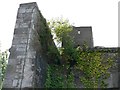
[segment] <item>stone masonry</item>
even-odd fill
[[[36,27],[38,23],[38,19],[40,16],[40,12],[38,8],[36,3],[34,2],[32,3],[30,3],[20,4],[20,6],[18,10],[17,18],[15,27],[14,32],[14,34],[12,44],[10,51],[9,61],[8,64],[6,73],[5,78],[3,85],[3,89],[8,88],[31,88],[35,87],[35,68],[34,70],[36,57],[38,50],[38,49],[41,50],[41,45],[39,40],[39,36],[37,32],[40,28]]]
[[[48,26],[47,26],[45,18],[44,18],[40,12],[36,3],[34,2],[30,3],[28,3],[20,4],[18,11],[16,23],[14,31],[14,34],[11,48],[10,49],[10,54],[9,58],[6,72],[5,77],[5,79],[3,83],[3,90],[6,90],[6,88],[17,88],[17,90],[21,90],[23,88],[40,88],[44,87],[44,83],[45,81],[47,64],[51,63],[55,58],[59,57],[59,54],[52,53],[50,57],[49,53],[48,53],[50,48],[55,49],[55,52],[59,52],[58,51],[52,39],[52,35],[50,34]],[[99,48],[94,47],[93,43],[92,28],[93,27],[73,27],[73,30],[75,30],[71,33],[74,38],[75,45],[73,46],[83,45],[83,44],[85,40],[88,44],[90,50],[87,50],[91,52],[92,51],[97,50],[101,52],[101,49],[108,57],[110,56],[118,53],[118,48],[110,49],[109,51],[109,48]],[[116,70],[111,71],[111,73],[110,77],[107,82],[108,82],[109,86],[108,87],[110,88],[119,86],[120,79],[117,77],[120,77],[120,73],[119,68]],[[117,64],[119,59],[117,56],[115,59],[117,62]],[[55,62],[58,63],[58,61]],[[80,86],[79,84],[78,88]]]
[[[79,45],[82,46],[83,46],[84,42],[85,43],[89,46],[87,47],[93,48],[94,44],[93,46],[93,41],[92,28],[91,26],[85,26],[83,27],[73,27],[73,30],[70,35],[73,37],[74,41],[74,45],[75,47]]]
[[[115,55],[116,55],[114,59],[115,63],[116,61],[117,67],[117,68],[113,70],[110,71],[110,76],[108,80],[105,81],[108,83],[108,88],[117,87],[119,86],[119,81],[120,83],[119,76],[120,76],[119,73],[120,73],[119,68],[120,60],[119,62],[118,52],[118,48],[114,47],[115,48],[108,48],[97,46],[99,47],[94,47],[93,43],[94,44],[93,40],[92,29],[92,27],[91,26],[81,27],[74,27],[73,25],[73,30],[70,34],[71,38],[72,37],[74,41],[74,47],[81,46],[83,46],[84,43],[87,44],[87,45],[89,49],[85,51],[88,51],[86,52],[98,51],[103,53],[107,56],[105,56],[106,58],[113,57]]]
[[[70,34],[71,38],[72,37],[74,41],[74,47],[81,46],[83,46],[84,43],[87,44],[87,45],[89,49],[85,50],[88,52],[97,51],[104,53],[106,55],[105,57],[106,59],[110,57],[114,57],[112,56],[116,55],[114,59],[115,63],[116,61],[117,68],[113,70],[110,71],[110,77],[106,81],[108,85],[108,88],[118,87],[119,85],[120,80],[119,79],[119,75],[120,77],[119,72],[120,74],[119,68],[120,60],[119,62],[118,52],[118,48],[114,47],[115,48],[108,48],[97,46],[99,47],[94,47],[93,42],[92,27],[88,26],[90,27],[87,26],[85,27],[73,27],[73,30]],[[79,88],[81,85],[78,85]]]

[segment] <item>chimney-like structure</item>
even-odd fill
[[[14,30],[14,34],[11,48],[10,49],[10,55],[8,60],[7,71],[6,69],[5,79],[3,83],[3,90],[6,90],[6,88],[14,88],[18,90],[21,90],[25,88],[43,88],[45,85],[47,68],[47,64],[54,60],[54,58],[59,58],[59,53],[53,41],[51,33],[47,24],[46,20],[42,15],[38,7],[36,2],[31,2],[33,3],[28,3],[20,4],[20,6],[18,10],[15,28]],[[53,49],[55,53],[49,54],[50,48],[52,48]]]
[[[40,64],[35,60],[37,60],[37,55],[39,54],[39,62],[43,59],[40,53],[38,53],[38,51],[42,52],[41,43],[39,39],[39,36],[38,31],[40,32],[42,31],[40,26],[40,22],[44,27],[43,21],[41,20],[45,20],[40,13],[40,12],[36,3],[37,2],[31,2],[33,3],[28,3],[20,4],[17,15],[16,24],[15,26],[13,39],[11,48],[10,49],[10,54],[9,58],[6,72],[5,79],[3,83],[3,90],[6,90],[6,88],[17,88],[17,90],[21,90],[23,88],[34,88],[37,81],[38,82],[40,80],[38,76],[36,74],[36,69],[35,67],[37,67],[35,63]],[[38,68],[37,68],[40,72],[39,73],[37,72],[40,77],[43,78],[42,74],[41,73],[42,70]],[[46,30],[44,29],[43,29],[44,32]],[[41,86],[39,85],[39,87],[43,87]],[[42,83],[42,80],[41,82],[38,83]],[[43,68],[45,67],[44,65]],[[41,64],[43,63],[39,63]]]
[[[89,48],[93,48],[93,39],[92,28],[90,25],[89,27],[87,26],[85,27],[73,27],[73,31],[70,33],[71,37],[73,37],[74,44],[75,48],[77,46],[83,46],[84,42],[85,43],[87,44]]]

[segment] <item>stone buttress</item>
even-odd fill
[[[30,3],[20,4],[20,6],[18,10],[17,18],[15,27],[14,32],[14,34],[12,44],[10,51],[10,54],[8,62],[7,69],[4,82],[3,85],[3,89],[6,88],[33,88],[35,85],[35,79],[34,81],[35,75],[35,71],[34,71],[36,55],[37,51],[37,49],[40,49],[41,47],[39,40],[38,41],[39,37],[37,31],[39,28],[34,26],[37,26],[40,15],[38,14],[41,12],[39,12],[37,4],[34,2],[32,3]]]

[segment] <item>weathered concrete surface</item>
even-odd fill
[[[20,90],[24,88],[43,88],[44,86],[45,81],[46,77],[46,72],[47,62],[50,63],[50,61],[53,61],[52,55],[57,57],[56,53],[49,54],[49,49],[52,45],[52,48],[56,51],[54,52],[58,52],[54,42],[53,41],[52,36],[50,32],[45,19],[40,12],[36,3],[34,2],[32,3],[28,3],[20,4],[20,6],[18,10],[17,18],[16,22],[12,44],[10,51],[10,54],[8,62],[7,69],[4,82],[3,85],[3,89],[10,88],[14,88]]]
[[[9,57],[7,69],[4,82],[3,85],[3,89],[10,88],[19,88],[17,89],[26,88],[33,88],[37,86],[42,87],[43,87],[43,83],[42,80],[40,81],[39,78],[42,77],[43,79],[46,67],[46,62],[44,59],[44,55],[42,54],[43,50],[42,49],[41,42],[39,39],[39,33],[41,29],[40,28],[39,23],[45,23],[40,20],[43,19],[44,19],[41,15],[36,3],[34,2],[32,3],[30,3],[20,4],[20,6],[18,10],[17,18],[15,27],[14,31],[14,35],[11,48],[10,51],[10,55]],[[36,82],[40,82],[38,83],[40,85],[37,85],[36,86]],[[36,74],[36,71],[39,70],[38,74]],[[35,65],[38,64],[39,68]],[[39,62],[38,60],[39,58]],[[44,29],[43,30],[44,32]],[[51,39],[52,41],[52,38]],[[43,66],[40,66],[41,65]],[[40,84],[39,83],[42,83]]]

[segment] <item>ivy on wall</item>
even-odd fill
[[[40,30],[38,30],[39,38],[42,48],[42,53],[46,55],[44,55],[47,59],[48,57],[47,61],[48,59],[47,63],[55,63],[60,64],[59,58],[60,56],[58,55],[60,55],[54,43],[52,37],[54,36],[51,35],[51,31],[47,23],[45,18],[41,15],[41,12],[40,14],[40,19],[39,24]]]
[[[87,44],[85,44],[82,46],[74,47],[73,44],[74,43],[72,37],[69,36],[69,32],[73,31],[72,30],[72,26],[70,25],[68,20],[62,19],[56,19],[48,22],[49,28],[50,28],[52,33],[56,35],[55,39],[56,39],[58,43],[62,43],[62,47],[59,47],[59,49],[60,57],[59,55],[60,60],[60,64],[53,63],[48,65],[47,76],[47,77],[45,85],[46,88],[74,88],[78,86],[75,83],[75,76],[73,72],[76,70],[78,71],[76,72],[83,72],[83,76],[79,77],[80,80],[78,81],[82,82],[83,86],[86,88],[101,88],[99,87],[105,88],[107,87],[107,83],[104,81],[109,78],[110,75],[109,70],[116,65],[115,64],[113,57],[111,57],[105,58],[104,55],[106,53],[98,52],[99,51],[88,52],[87,49],[88,49]],[[50,46],[48,46],[49,50],[49,54],[55,53],[54,54],[55,55],[56,55],[55,49]],[[53,61],[57,60],[57,58],[53,56],[52,58],[54,59]]]
[[[46,88],[75,88],[74,82],[74,78],[73,73],[71,73],[67,76],[65,69],[65,66],[51,65],[49,65],[47,71],[47,77],[45,85]]]

